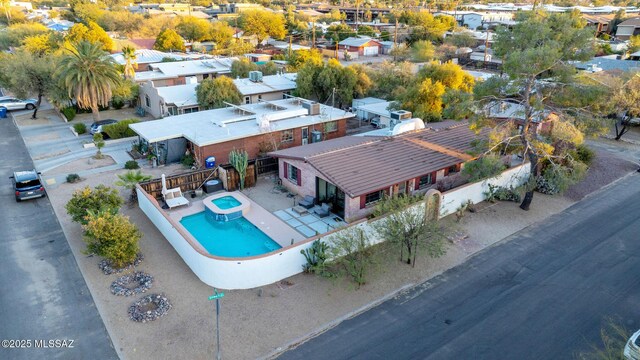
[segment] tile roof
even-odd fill
[[[468,123],[464,122],[444,129],[436,130],[428,128],[390,137],[380,137],[376,138],[366,137],[362,140],[349,144],[353,140],[338,139],[325,141],[336,145],[319,143],[269,153],[273,156],[304,160],[317,170],[321,175],[344,191],[351,198],[388,187],[399,182],[418,177],[472,159],[472,156],[466,153],[472,149],[471,142],[485,134],[477,135],[469,129]],[[316,147],[306,150],[310,146]]]
[[[631,26],[640,27],[640,17],[634,17],[636,18],[629,19],[622,22],[617,25],[618,27],[623,26]]]

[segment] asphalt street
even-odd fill
[[[45,198],[16,203],[9,178],[14,170],[33,169],[33,164],[22,139],[11,118],[0,119],[0,234],[0,321],[1,359],[118,359],[106,330],[49,201]],[[7,348],[8,344],[18,348]]]
[[[399,296],[344,322],[281,356],[281,359],[572,359],[579,353],[601,344],[600,332],[608,317],[617,319],[632,332],[640,328],[640,214],[640,174],[634,174],[541,223],[514,234],[510,240],[487,249],[463,264]]]

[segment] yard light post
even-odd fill
[[[219,293],[215,287],[213,295],[209,296],[207,300],[215,300],[216,302],[216,328],[217,346],[216,360],[221,360],[220,343],[219,320],[220,308],[219,299],[223,297],[224,297],[224,293],[220,292]]]

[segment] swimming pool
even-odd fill
[[[245,257],[258,255],[270,252],[281,248],[281,246],[243,217],[228,221],[216,221],[212,214],[205,212],[196,213],[182,218],[180,222],[193,236],[210,254],[223,257]]]
[[[225,210],[236,207],[241,205],[241,202],[236,199],[235,197],[231,196],[224,196],[224,197],[213,199],[212,202],[219,208],[223,210]]]

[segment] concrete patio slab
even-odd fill
[[[281,219],[285,221],[293,218],[292,217],[292,216],[283,210],[279,210],[275,212],[274,211],[274,216],[275,215]]]
[[[298,220],[305,224],[309,224],[313,222],[315,222],[319,220],[319,218],[314,215],[310,214],[309,214],[299,218]]]
[[[325,233],[332,229],[325,223],[321,221],[317,221],[309,224],[307,226],[319,233]]]
[[[297,220],[292,218],[286,221],[285,222],[291,226],[295,228],[304,224]]]
[[[311,237],[316,235],[316,231],[304,225],[303,225],[296,227],[296,230],[303,234],[303,235],[307,237]]]

